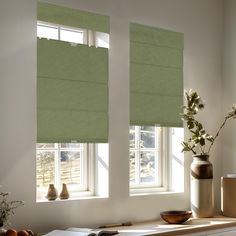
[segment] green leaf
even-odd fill
[[[194,123],[192,121],[188,121],[187,123],[188,129],[193,129],[194,127]]]
[[[203,127],[201,123],[198,122],[198,125],[197,125],[200,131],[201,130],[202,130]]]
[[[205,139],[204,138],[200,138],[200,145],[203,146],[205,145]]]

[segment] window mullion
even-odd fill
[[[61,27],[58,27],[58,40],[61,40],[61,33],[60,30],[61,32]]]
[[[60,184],[61,186],[60,171],[60,148],[58,143],[56,144],[55,145],[56,148],[55,153],[55,185],[58,190],[59,190]]]
[[[162,173],[163,153],[163,145],[162,147],[163,141],[162,136],[163,132],[163,128],[157,127],[155,127],[155,135],[156,141],[155,146],[156,164],[155,168],[156,168],[157,173],[155,175],[156,179],[157,177],[156,183],[160,186],[162,186],[162,177],[163,179]]]
[[[81,181],[80,185],[81,185],[83,189],[87,189],[87,184],[88,186],[87,180],[89,176],[88,175],[89,171],[88,173],[88,158],[90,154],[90,144],[81,144],[83,145],[83,149],[79,151],[80,153],[80,177]]]
[[[169,137],[169,128],[162,128],[163,133],[162,136],[162,166],[161,164],[162,172],[162,186],[167,187],[168,181],[168,173],[167,168],[168,164],[169,150],[168,151],[169,147],[170,140]]]
[[[95,160],[96,146],[93,142],[92,144],[84,144],[83,158],[84,164],[83,166],[84,176],[86,176],[84,184],[85,189],[88,190],[92,191],[92,194],[96,193],[95,192]]]
[[[135,183],[138,184],[140,184],[140,170],[141,172],[140,163],[141,158],[140,142],[140,128],[141,127],[137,126],[135,128],[135,136],[137,141],[136,143],[137,147],[136,145],[137,151],[136,150],[135,155],[136,171],[136,179]]]

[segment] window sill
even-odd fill
[[[145,196],[149,196],[164,195],[171,195],[178,194],[182,194],[185,192],[183,191],[154,191],[150,192],[140,192],[130,193],[130,197]]]
[[[72,196],[67,199],[60,199],[59,197],[55,200],[48,200],[45,198],[37,199],[36,202],[38,203],[61,202],[69,201],[82,200],[99,199],[109,198],[107,197],[109,196],[98,196],[92,195],[92,193],[88,191],[84,192],[82,192],[76,195]]]

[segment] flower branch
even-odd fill
[[[203,109],[204,105],[200,97],[197,93],[197,92],[190,90],[190,91],[185,93],[186,104],[183,108],[183,112],[184,111],[181,115],[184,122],[186,122],[187,127],[189,130],[191,135],[189,139],[187,141],[183,141],[182,144],[183,147],[182,152],[193,152],[191,153],[196,154],[198,153],[204,155],[209,155],[209,154],[214,143],[217,137],[219,136],[220,132],[226,123],[228,119],[232,118],[236,118],[236,107],[234,104],[231,111],[227,113],[223,122],[214,137],[206,132],[206,131],[203,127],[202,123],[200,123],[196,118],[197,113],[198,115],[198,111]],[[209,147],[207,151],[205,151],[208,145]]]

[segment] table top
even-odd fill
[[[233,227],[236,227],[236,218],[233,218],[221,216],[217,216],[210,218],[191,218],[184,223],[180,224],[170,224],[166,223],[162,220],[150,221],[139,223],[135,223],[131,226],[127,226],[113,227],[105,228],[105,230],[119,230],[119,236],[143,236],[147,235],[152,236],[176,236],[195,233],[198,233],[206,231],[211,231],[225,229]],[[36,234],[39,236],[45,234]]]
[[[191,218],[186,222],[182,224],[168,224],[161,220],[149,222],[137,223],[131,226],[122,226],[120,227],[106,228],[112,230],[118,230],[120,236],[136,236],[151,235],[174,236],[201,232],[215,230],[223,229],[225,228],[236,227],[236,218],[232,218],[221,216],[216,216],[212,218]]]

